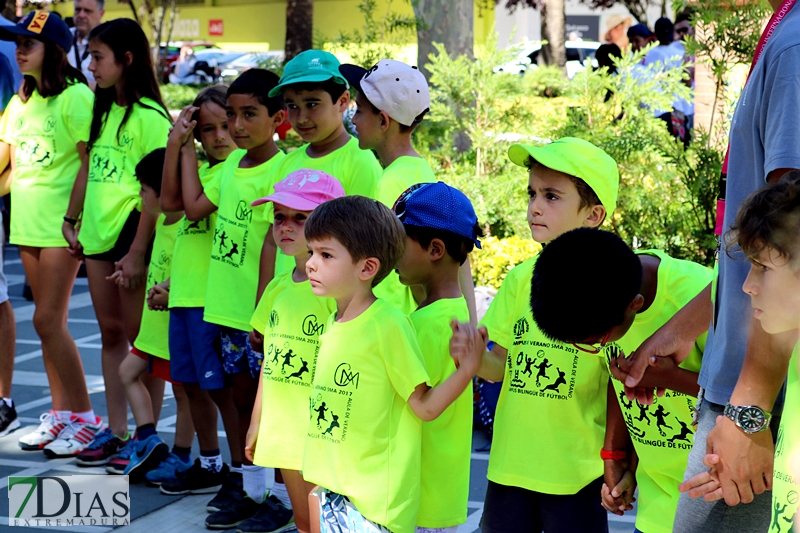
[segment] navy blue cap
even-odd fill
[[[28,14],[17,23],[9,26],[4,25],[0,26],[0,40],[12,41],[16,40],[16,36],[25,36],[52,42],[59,46],[66,52],[71,48],[73,41],[73,36],[65,22],[59,16],[47,11],[40,11],[36,10]]]
[[[416,184],[405,191],[394,204],[393,210],[400,221],[404,224],[426,228],[447,231],[466,238],[472,240],[477,248],[482,248],[477,236],[478,224],[477,217],[470,201],[461,191],[442,182]]]
[[[627,37],[630,38],[636,36],[648,38],[654,35],[650,30],[646,24],[639,23],[628,28],[627,33]]]

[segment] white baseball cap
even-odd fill
[[[411,126],[416,118],[430,107],[430,94],[427,82],[424,76],[417,68],[396,60],[382,59],[368,70],[356,65],[345,64],[340,66],[340,73],[379,110],[384,111],[393,119],[405,126]]]

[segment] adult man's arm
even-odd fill
[[[713,468],[718,484],[709,481],[709,473],[700,474],[681,484],[681,492],[689,491],[693,497],[704,495],[706,500],[711,501],[724,498],[728,505],[753,502],[754,495],[771,489],[774,448],[771,432],[765,431],[748,435],[725,416],[719,416],[716,427],[707,436],[706,454],[716,455]],[[772,336],[765,332],[757,319],[751,318],[748,336],[748,343],[742,370],[730,400],[731,405],[754,405],[770,412],[786,377],[792,348],[797,339],[797,330]]]

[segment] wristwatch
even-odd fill
[[[747,434],[753,434],[768,429],[772,414],[756,406],[734,406],[727,402],[724,412],[725,416],[730,419]]]

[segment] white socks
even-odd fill
[[[242,472],[243,488],[246,494],[253,500],[259,503],[263,502],[267,491],[266,486],[266,468],[255,465],[242,465]]]
[[[280,500],[283,505],[289,509],[293,509],[291,503],[285,484],[276,482],[274,482],[271,490],[270,495],[275,497]]]

